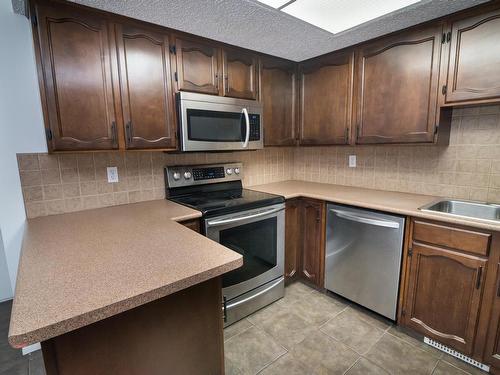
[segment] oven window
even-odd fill
[[[187,109],[187,116],[188,138],[195,141],[230,142],[244,141],[246,129],[244,119],[242,113],[225,112],[191,109]]]
[[[277,266],[277,217],[267,219],[227,229],[220,232],[220,243],[225,246],[239,253],[243,256],[243,266],[228,273],[223,276],[223,287],[228,287],[253,278]]]

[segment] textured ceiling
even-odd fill
[[[296,61],[300,61],[349,46],[467,8],[489,1],[487,0],[425,0],[340,33],[334,35],[284,13],[253,0],[69,0],[77,3],[199,35],[219,41]],[[25,8],[25,0],[12,0],[14,10],[19,13],[23,13]]]

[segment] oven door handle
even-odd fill
[[[249,141],[250,125],[249,116],[248,112],[246,108],[244,108],[243,107],[242,112],[245,118],[246,127],[246,131],[245,140],[243,144],[243,148],[247,148],[248,146]]]
[[[284,278],[282,277],[279,279],[271,285],[255,294],[244,299],[233,303],[231,304],[226,304],[226,311],[239,305],[248,302],[248,301],[256,298],[274,288],[283,282]]]
[[[276,208],[268,210],[254,214],[238,217],[213,221],[208,221],[207,223],[207,227],[214,227],[236,222],[243,221],[268,215],[282,210],[285,208],[281,207],[280,208]]]

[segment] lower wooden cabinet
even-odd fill
[[[200,233],[201,230],[200,225],[200,220],[198,219],[191,219],[193,220],[189,220],[181,222],[179,223],[190,229],[196,232]]]
[[[446,345],[454,348],[467,355],[471,355],[477,329],[479,312],[482,292],[484,288],[484,271],[487,261],[483,258],[458,252],[435,246],[413,242],[410,266],[410,275],[407,302],[404,315],[406,325],[411,328]]]
[[[297,278],[299,274],[299,267],[301,248],[301,217],[300,213],[301,203],[300,199],[293,199],[286,202],[285,221],[285,277],[287,281],[290,281]]]
[[[485,362],[490,365],[500,369],[500,262],[496,264],[496,270],[493,287],[494,297],[491,308],[491,316],[488,327],[486,341],[486,345],[484,354]]]
[[[325,202],[309,199],[295,199],[287,201],[286,208],[285,268],[285,278],[290,281],[296,278],[300,278],[320,288],[324,286],[324,255],[325,221]]]
[[[406,259],[406,275],[402,281],[403,300],[401,318],[399,323],[479,361],[492,366],[492,373],[500,373],[500,233],[496,232],[440,222],[412,219],[409,231],[409,244]]]
[[[486,341],[486,345],[484,354],[485,362],[492,366],[500,369],[500,261],[496,265],[496,270],[493,287],[493,301],[491,307],[491,315],[488,327]]]

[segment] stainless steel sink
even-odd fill
[[[443,200],[436,201],[422,207],[418,208],[423,211],[441,213],[454,216],[464,217],[490,221],[500,223],[500,205],[481,202],[467,201],[445,199]]]

